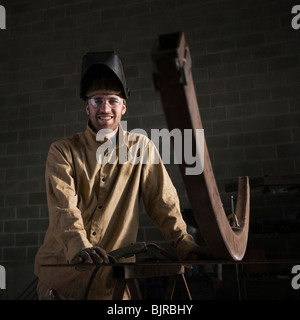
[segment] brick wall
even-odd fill
[[[87,119],[82,102],[79,98],[79,75],[82,55],[89,51],[116,50],[122,59],[131,93],[126,117],[129,129],[140,128],[147,130],[166,127],[164,116],[158,95],[154,92],[151,79],[150,49],[157,35],[183,30],[191,50],[194,76],[200,110],[215,174],[225,207],[229,208],[229,194],[224,191],[226,183],[234,181],[238,175],[258,176],[295,174],[300,172],[300,147],[299,114],[300,92],[299,31],[292,29],[291,25],[293,1],[283,0],[138,0],[115,1],[89,0],[51,0],[47,1],[27,0],[6,1],[1,3],[6,9],[7,30],[0,30],[0,111],[0,176],[1,180],[0,207],[0,260],[2,264],[32,263],[37,249],[41,245],[48,222],[44,182],[45,159],[51,142],[85,129]],[[253,190],[251,202],[251,220],[260,223],[266,220],[294,220],[299,212],[299,201],[293,193],[283,193],[276,197],[273,193],[264,195],[260,190]],[[287,238],[251,237],[249,243],[251,247],[266,247],[272,256],[279,252],[283,255],[294,254],[299,250],[299,239],[290,234]],[[139,239],[150,241],[163,241],[142,209]],[[168,169],[180,196],[183,209],[190,207],[176,165],[167,165]]]

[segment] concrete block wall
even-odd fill
[[[152,85],[150,51],[154,40],[161,34],[184,31],[192,54],[194,83],[196,87],[199,106],[212,163],[225,208],[229,208],[229,194],[225,192],[225,184],[234,180],[240,175],[255,177],[267,175],[294,175],[300,172],[300,137],[299,133],[300,113],[300,40],[300,31],[291,27],[293,0],[117,0],[110,1],[96,0],[51,0],[47,1],[27,0],[4,1],[0,3],[6,8],[6,30],[0,30],[0,114],[0,261],[2,265],[33,262],[36,251],[42,243],[48,220],[44,181],[45,161],[50,142],[85,129],[87,119],[83,103],[79,98],[79,86],[81,59],[86,52],[116,50],[122,59],[131,93],[127,113],[124,118],[128,123],[128,129],[142,128],[149,132],[151,128],[165,128],[166,124],[159,97]],[[278,198],[269,194],[265,197],[259,189],[252,192],[251,213],[252,221],[296,219],[299,209],[299,199],[293,194],[283,194]],[[279,247],[282,255],[295,254],[299,249],[298,239],[292,236],[276,242],[273,238],[250,238],[250,247],[266,247],[270,255],[276,255]],[[149,241],[164,241],[142,209],[139,239]],[[171,164],[166,166],[180,195],[182,209],[190,207],[177,167]]]

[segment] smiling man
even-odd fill
[[[178,197],[175,189],[152,141],[143,135],[122,130],[120,121],[126,110],[126,101],[129,95],[121,62],[115,52],[87,53],[83,58],[81,84],[81,98],[86,102],[86,112],[89,118],[86,130],[71,137],[54,142],[50,147],[47,159],[45,177],[49,216],[49,225],[43,244],[36,255],[35,272],[39,279],[38,292],[39,299],[82,299],[93,269],[85,266],[92,263],[109,263],[109,257],[107,253],[136,242],[139,223],[139,203],[142,198],[147,213],[158,227],[167,241],[174,249],[179,259],[194,259],[206,257],[206,252],[196,245],[191,235],[187,234],[186,225],[181,215]],[[89,299],[111,299],[114,286],[111,266],[99,269],[89,292]],[[96,158],[97,150],[102,142],[97,139],[99,131],[104,129],[110,132],[106,137],[114,147],[116,161],[101,164]],[[158,163],[135,161],[120,161],[121,148],[137,151],[132,156],[137,158],[147,155],[151,158],[156,157],[160,159]],[[76,263],[78,267],[57,268],[53,267],[42,267],[43,264],[64,264],[66,263]],[[131,148],[138,141],[139,149]],[[134,258],[127,258],[120,261],[134,261]],[[126,293],[124,298],[130,298]]]
[[[126,110],[126,100],[129,94],[129,89],[123,87],[122,80],[126,87],[124,72],[120,65],[120,62],[116,55],[110,55],[110,53],[103,53],[102,55],[105,60],[106,57],[111,60],[111,66],[116,68],[115,73],[107,65],[101,64],[92,65],[84,74],[81,83],[81,97],[87,101],[86,107],[86,111],[89,116],[91,128],[96,132],[102,129],[110,129],[116,133],[118,129],[119,123]],[[90,63],[94,63],[91,58],[96,54],[90,54],[86,56],[86,61],[90,59]],[[83,64],[83,73],[85,69],[85,64],[89,65],[88,61]]]

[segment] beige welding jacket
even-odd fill
[[[166,240],[175,250],[179,258],[183,259],[197,247],[192,237],[186,232],[186,225],[181,215],[178,197],[175,189],[152,141],[143,135],[126,131],[119,127],[117,142],[115,147],[108,152],[104,153],[98,148],[108,142],[99,142],[95,133],[88,124],[86,130],[71,137],[57,141],[50,146],[47,160],[45,177],[49,215],[49,227],[46,233],[44,241],[36,256],[35,263],[35,273],[43,283],[64,295],[77,299],[82,299],[92,270],[78,271],[71,267],[40,267],[44,264],[63,264],[70,263],[75,254],[86,247],[99,246],[109,252],[136,242],[139,222],[139,204],[141,197],[148,214],[161,231]],[[89,299],[111,299],[114,285],[111,267],[102,267],[98,272],[89,292]],[[105,155],[107,160],[115,156],[115,161],[105,161]]]

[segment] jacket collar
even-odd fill
[[[120,122],[117,134],[116,145],[116,149],[126,146],[128,150],[129,149],[128,136],[127,131],[125,131]],[[93,143],[93,142],[97,145],[104,143],[104,142],[108,140],[106,139],[103,141],[99,141],[99,138],[97,141],[97,134],[92,128],[89,121],[88,121],[85,133],[86,136],[88,141],[89,142]]]

